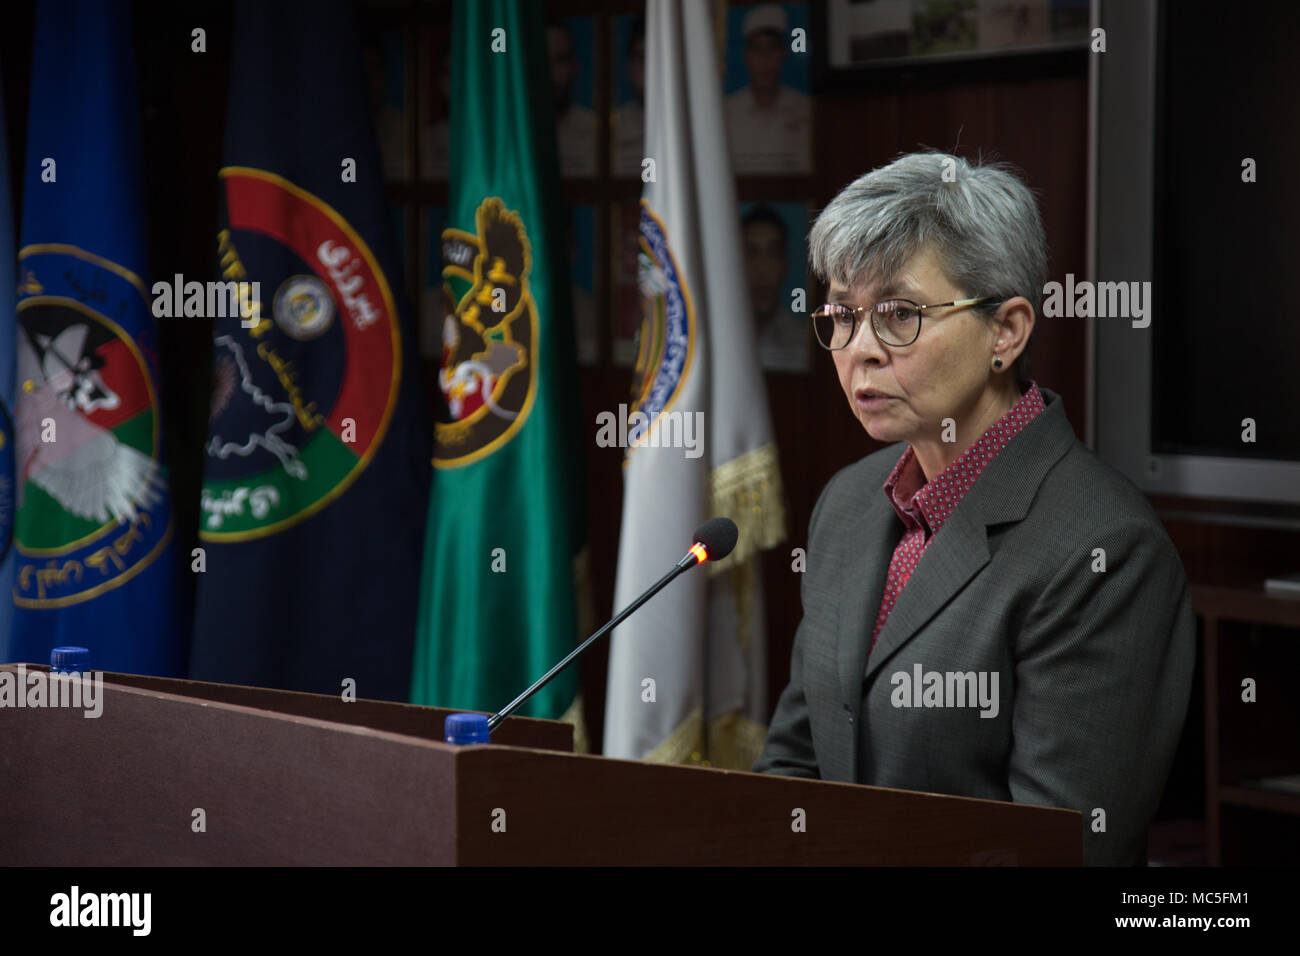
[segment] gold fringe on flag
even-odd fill
[[[749,623],[757,580],[756,564],[749,559],[783,541],[787,533],[783,489],[775,443],[769,443],[718,466],[711,472],[710,515],[730,517],[738,526],[737,544],[731,555],[711,567],[711,575],[731,573],[731,587],[735,601],[738,625],[737,635],[742,650],[748,650],[750,640]]]
[[[746,562],[761,550],[769,549],[785,539],[786,521],[783,490],[775,443],[769,443],[715,467],[711,476],[710,501],[710,516],[729,516],[738,526],[739,535],[736,547],[728,558],[711,566],[714,574],[722,573]]]
[[[701,715],[702,711],[698,708],[643,759],[649,762],[693,764],[718,768],[748,771],[761,754],[766,736],[766,727],[734,711],[719,716],[710,721],[706,757]]]
[[[559,719],[559,721],[572,724],[574,728],[574,742],[573,753],[582,754],[590,753],[590,744],[584,714],[582,693],[578,692],[571,705]]]

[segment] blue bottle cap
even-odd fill
[[[448,716],[445,721],[444,730],[445,742],[458,745],[489,743],[488,716],[475,713],[456,713]]]
[[[50,666],[51,670],[62,672],[80,672],[88,669],[89,661],[89,651],[86,647],[70,646],[52,648],[50,660]]]

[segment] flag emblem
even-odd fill
[[[285,333],[298,340],[309,340],[317,337],[328,329],[334,318],[335,312],[333,301],[325,284],[313,276],[293,276],[284,283],[277,292],[273,304],[273,314],[278,325]]]
[[[200,536],[209,541],[242,541],[277,533],[316,513],[344,492],[366,468],[385,435],[398,394],[401,359],[399,319],[389,282],[367,244],[334,208],[280,176],[247,167],[223,168],[228,228],[218,238],[224,278],[253,281],[277,290],[270,307],[273,319],[262,315],[263,303],[254,303],[246,319],[219,320],[214,343],[214,382]]]
[[[642,199],[641,204],[638,279],[642,309],[639,347],[635,373],[637,381],[635,409],[645,415],[628,432],[628,454],[652,425],[655,418],[669,407],[680,391],[690,365],[696,331],[694,311],[690,295],[672,252],[663,223]]]
[[[18,605],[32,608],[60,607],[84,601],[130,580],[156,558],[172,534],[159,442],[159,414],[149,366],[131,336],[115,321],[139,316],[148,307],[142,280],[118,265],[71,246],[33,246],[21,252],[27,294],[17,306],[16,497],[24,531],[16,542],[19,558],[13,598]]]
[[[506,209],[499,197],[486,198],[476,210],[476,235],[454,228],[443,231],[444,293],[455,308],[449,308],[443,331],[443,362],[438,381],[447,405],[448,420],[435,424],[435,467],[455,468],[486,457],[510,441],[528,417],[536,392],[537,310],[528,279],[532,266],[531,246],[520,214]]]

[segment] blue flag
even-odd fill
[[[15,475],[15,436],[12,417],[14,402],[15,351],[11,344],[16,343],[14,313],[14,273],[16,224],[13,220],[8,169],[8,151],[3,93],[0,87],[0,661],[9,661],[10,632],[14,606],[10,596],[12,588],[14,560],[12,545],[16,490]]]
[[[214,322],[213,394],[200,517],[207,569],[199,577],[191,675],[197,679],[405,701],[409,684],[430,463],[430,426],[422,390],[363,73],[357,29],[350,3],[239,3],[234,24],[225,167],[219,172],[222,215],[217,243],[221,280],[250,284],[242,314]]]
[[[94,668],[176,677],[184,673],[186,642],[180,623],[173,527],[160,415],[156,341],[147,276],[139,115],[130,19],[120,6],[105,3],[44,0],[37,6],[18,272],[16,325],[17,397],[15,410],[17,495],[13,629],[10,659],[46,663],[54,645],[87,645]]]

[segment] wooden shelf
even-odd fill
[[[1250,673],[1250,667],[1241,668],[1248,660],[1268,668],[1269,654],[1276,663],[1278,653],[1288,662],[1296,658],[1294,638],[1300,638],[1300,600],[1267,595],[1261,584],[1192,584],[1191,597],[1195,613],[1201,618],[1204,653],[1205,783],[1208,864],[1215,866],[1224,864],[1224,812],[1246,809],[1300,818],[1300,795],[1241,784],[1241,762],[1277,767],[1279,754],[1292,752],[1294,745],[1286,728],[1295,726],[1294,717],[1288,710],[1295,702],[1287,695],[1278,696],[1276,684],[1272,697],[1251,706],[1265,708],[1254,715],[1257,731],[1264,727],[1266,741],[1256,736],[1243,737],[1241,717],[1224,708],[1224,694],[1232,695],[1234,679],[1222,684],[1224,667],[1232,673]],[[1251,629],[1240,625],[1261,625],[1284,630],[1271,636],[1274,649],[1261,659],[1262,647],[1239,639]],[[1234,783],[1220,783],[1224,776],[1237,777]],[[1259,744],[1266,742],[1268,746],[1261,752]]]
[[[1226,619],[1283,627],[1300,628],[1300,599],[1279,597],[1265,593],[1262,586],[1252,587],[1193,584],[1190,589],[1194,609],[1197,614],[1207,618]]]
[[[1285,792],[1238,785],[1219,785],[1219,799],[1222,804],[1294,815],[1300,815],[1300,795]]]

